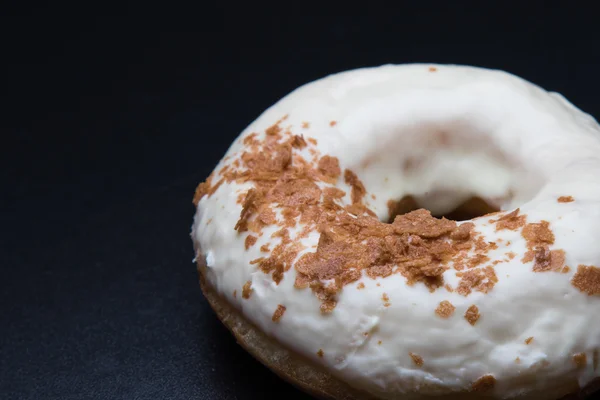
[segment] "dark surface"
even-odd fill
[[[289,398],[305,398],[244,353],[212,314],[198,287],[189,232],[193,213],[191,198],[196,184],[208,175],[235,136],[265,108],[297,86],[330,73],[361,66],[407,62],[463,63],[505,69],[563,94],[586,111],[600,116],[600,90],[597,22],[590,10],[515,9],[507,7],[494,10],[439,8],[424,3],[423,10],[403,9],[397,16],[366,19],[285,17],[243,20],[216,10],[193,14],[194,21],[157,22],[141,18],[56,19],[48,17],[6,17],[2,24],[2,57],[8,89],[2,91],[5,101],[0,126],[3,135],[0,175],[2,183],[0,260],[4,271],[0,289],[0,398],[8,399],[257,399],[275,391]]]

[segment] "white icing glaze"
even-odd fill
[[[530,394],[575,378],[582,387],[600,374],[592,368],[592,353],[600,347],[600,296],[587,296],[569,283],[579,264],[600,266],[600,128],[593,118],[574,107],[560,95],[546,91],[508,73],[470,67],[435,65],[437,72],[430,72],[429,65],[388,66],[339,73],[300,87],[271,107],[241,133],[241,137],[253,132],[262,132],[283,116],[289,114],[283,125],[318,141],[319,152],[338,157],[341,167],[354,170],[368,191],[367,205],[382,219],[387,218],[387,200],[415,194],[420,204],[436,213],[444,213],[475,194],[509,211],[519,206],[530,222],[548,220],[556,238],[553,249],[564,249],[571,273],[533,273],[531,263],[521,263],[527,245],[519,231],[496,231],[486,218],[474,219],[477,230],[500,247],[489,254],[492,259],[505,259],[509,250],[518,256],[495,267],[499,281],[487,295],[476,291],[467,297],[441,289],[431,293],[421,283],[410,287],[399,273],[376,281],[363,275],[364,290],[357,289],[355,283],[344,287],[335,310],[327,316],[319,312],[320,303],[310,290],[294,289],[295,269],[289,269],[279,285],[249,262],[264,255],[258,248],[269,241],[272,248],[278,241],[268,238],[278,227],[268,227],[255,245],[246,251],[243,243],[247,235],[233,230],[242,209],[236,202],[239,193],[252,186],[225,182],[211,197],[205,196],[198,205],[191,234],[196,248],[206,256],[208,282],[253,323],[288,347],[327,367],[337,376],[352,385],[385,398],[419,391],[432,384],[442,391],[468,390],[481,375],[490,374],[498,381],[492,394],[499,398]],[[433,313],[442,300],[448,300],[457,308],[453,316],[444,320]],[[244,147],[239,139],[234,142],[216,170],[233,161]],[[473,327],[462,316],[475,303],[482,316]],[[587,366],[578,370],[572,359],[574,353],[587,354]],[[270,320],[279,303],[288,309],[278,324]],[[241,289],[246,281],[252,281],[252,297],[242,300]],[[302,241],[313,252],[319,237],[315,232]],[[458,280],[453,269],[444,272],[445,281],[456,287]],[[418,368],[409,355],[412,351],[423,358],[424,365]],[[558,203],[558,196],[573,196],[576,202]],[[391,306],[383,307],[382,294],[387,293]],[[340,180],[338,186],[349,193],[349,187]],[[308,129],[301,128],[304,121],[311,123]],[[528,346],[524,341],[529,337],[535,338]],[[408,162],[416,168],[403,169]],[[316,355],[321,348],[325,357]]]

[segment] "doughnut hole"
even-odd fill
[[[445,218],[450,220],[461,221],[469,220],[478,217],[488,214],[500,211],[500,208],[493,206],[480,197],[474,196],[465,201],[449,212],[442,214],[431,214],[437,218]],[[422,208],[413,196],[406,196],[394,203],[394,207],[390,207],[388,223],[392,223],[396,216],[405,214],[418,209]]]

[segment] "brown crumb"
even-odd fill
[[[382,300],[384,303],[384,307],[389,307],[391,305],[390,300],[387,294],[385,293],[383,293],[382,296]]]
[[[195,206],[197,206],[202,197],[204,197],[207,193],[209,189],[210,183],[209,185],[208,180],[205,182],[200,183],[196,188],[195,191],[193,198],[193,201],[192,201]]]
[[[263,252],[269,252],[270,250],[268,242],[267,244],[265,244],[260,247],[260,251]]]
[[[378,345],[381,345],[382,343],[382,342],[380,339],[378,342]]]
[[[524,226],[526,221],[526,215],[519,215],[520,210],[519,208],[499,218],[496,222],[496,232],[504,229],[509,230],[516,230]],[[495,220],[491,220],[492,223]]]
[[[587,362],[587,357],[585,353],[580,353],[573,355],[573,360],[575,364],[578,368],[582,368],[586,366]]]
[[[437,72],[437,68],[435,67],[429,67],[428,71],[431,72]]]
[[[472,390],[478,392],[486,392],[491,390],[495,387],[496,383],[496,379],[491,375],[484,375],[472,384]]]
[[[344,172],[344,177],[345,183],[352,187],[351,193],[351,197],[352,203],[359,203],[362,199],[366,193],[366,190],[363,184],[360,180],[355,173],[350,170],[346,169]]]
[[[336,125],[337,123],[337,121],[333,120],[331,121],[330,121],[329,125],[332,127]]]
[[[246,251],[248,249],[256,243],[257,239],[257,237],[252,235],[248,235],[245,240],[245,247]]]
[[[464,316],[467,321],[472,325],[473,325],[473,327],[480,317],[479,311],[477,306],[475,305],[471,305],[467,310]]]
[[[593,266],[579,265],[577,271],[571,280],[571,284],[580,291],[590,296],[595,295],[600,295],[600,268]]]
[[[279,134],[281,131],[282,130],[280,126],[279,125],[279,120],[277,123],[273,125],[266,129],[265,133],[270,136],[274,136]]]
[[[286,310],[286,307],[280,304],[279,304],[272,317],[272,321],[275,322],[279,322],[279,321],[282,317],[284,314]]]
[[[310,126],[309,122],[302,122],[301,128],[302,127],[304,129],[308,129]]]
[[[555,239],[554,235],[550,229],[548,221],[542,221],[539,223],[530,223],[524,226],[522,232],[522,236],[526,239],[528,243],[528,247],[534,247],[535,245],[548,244],[548,245],[553,244]]]
[[[206,223],[207,226],[211,224],[212,222],[212,218],[209,218]]]
[[[319,349],[317,353],[317,355],[319,358],[323,358],[324,354],[323,350],[321,349]]]
[[[532,341],[533,341],[534,337],[529,337],[525,340],[525,344],[529,345]]]
[[[325,155],[319,160],[318,167],[319,171],[324,175],[330,178],[336,179],[341,175],[341,171],[338,158]]]
[[[317,140],[293,133],[289,127],[281,128],[281,119],[268,129],[265,135],[247,135],[243,150],[218,173],[223,177],[214,185],[212,175],[197,191],[200,195],[210,195],[224,182],[247,183],[251,185],[248,191],[237,196],[242,210],[235,226],[237,233],[248,232],[247,246],[255,245],[267,226],[275,228],[272,237],[281,239],[277,245],[264,244],[259,248],[262,254],[251,263],[279,284],[291,267],[295,269],[294,288],[311,290],[320,301],[322,313],[331,313],[344,286],[356,282],[358,290],[366,287],[357,281],[364,275],[379,280],[395,274],[403,275],[408,285],[422,284],[431,291],[447,286],[443,279],[444,272],[452,267],[465,270],[455,291],[465,296],[473,291],[488,292],[498,280],[492,267],[481,267],[490,260],[486,253],[497,245],[486,242],[472,223],[460,223],[442,218],[434,218],[428,210],[409,209],[401,215],[395,215],[392,223],[381,222],[366,202],[366,188],[354,172],[341,169],[338,160],[334,157],[322,154],[316,148]],[[317,247],[297,258],[304,248],[299,240],[312,233],[320,234]],[[343,172],[345,183],[352,187],[349,195],[352,205],[345,202],[346,193],[334,185]],[[252,293],[249,281],[241,292],[245,299]],[[312,159],[305,160],[299,150],[307,147]],[[299,228],[299,232],[292,240],[292,232]]]
[[[535,261],[533,269],[534,272],[561,271],[564,265],[565,259],[565,254],[564,250],[549,250],[548,246],[539,246],[535,248],[533,255]]]
[[[252,291],[251,285],[251,281],[247,281],[243,286],[242,293],[242,297],[245,299],[249,299],[253,290]]]
[[[515,363],[520,364],[521,362],[520,357],[516,357],[515,362]]]
[[[566,203],[575,201],[575,199],[571,196],[561,196],[556,200],[560,203]]]
[[[291,142],[292,146],[292,147],[300,149],[302,149],[307,146],[307,144],[303,136],[301,135],[294,135]]]
[[[452,316],[455,310],[455,308],[449,301],[445,300],[441,302],[440,302],[438,306],[435,311],[435,312],[439,317],[444,318],[448,318]]]
[[[409,354],[413,361],[415,365],[419,366],[417,367],[422,367],[424,363],[423,358],[415,353],[409,352]]]

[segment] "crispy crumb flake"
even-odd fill
[[[571,196],[561,196],[556,200],[560,203],[567,203],[575,201],[575,199]]]
[[[279,304],[272,317],[272,321],[275,322],[279,322],[279,321],[282,317],[284,314],[286,310],[286,307],[280,304]]]
[[[590,296],[595,295],[600,295],[600,268],[592,266],[579,265],[577,271],[571,280],[571,284],[580,291]]]
[[[496,231],[505,230],[516,230],[524,226],[526,221],[526,215],[519,215],[520,210],[519,208],[501,217],[497,220],[490,220],[490,222],[496,222]]]
[[[245,247],[246,251],[248,249],[256,243],[257,239],[257,237],[252,235],[248,235],[245,240]]]
[[[439,317],[444,318],[448,318],[452,316],[455,310],[455,306],[452,305],[449,301],[445,300],[441,302],[440,303],[436,309],[435,312]]]
[[[417,367],[422,367],[424,363],[422,357],[414,353],[410,352],[409,354],[413,361],[415,365],[419,366]]]
[[[358,281],[363,275],[378,280],[397,274],[403,275],[408,285],[422,284],[432,291],[445,286],[448,291],[454,290],[465,296],[474,291],[489,292],[497,281],[493,268],[485,265],[490,261],[487,252],[497,247],[496,243],[487,243],[472,223],[462,223],[433,217],[428,210],[417,209],[397,215],[391,223],[380,222],[366,201],[368,194],[364,185],[353,171],[341,167],[338,158],[318,152],[316,139],[292,132],[292,126],[280,126],[285,117],[265,130],[264,134],[254,132],[242,138],[243,148],[228,161],[218,174],[213,174],[197,188],[194,198],[195,204],[204,196],[210,196],[223,183],[249,184],[248,190],[239,194],[240,215],[235,227],[238,235],[246,231],[245,246],[248,250],[263,236],[265,227],[274,227],[273,242],[260,246],[261,255],[250,263],[279,284],[291,267],[295,269],[294,288],[311,290],[320,301],[322,313],[332,313],[344,286]],[[462,271],[460,285],[453,289],[444,282],[443,273],[451,268]],[[318,245],[305,253],[300,240],[312,234],[321,235]],[[344,181],[351,189],[348,195],[335,185],[343,174]],[[252,291],[249,281],[242,291],[242,297],[248,299]],[[451,308],[442,306],[441,314],[446,316]],[[390,300],[382,297],[385,307],[390,306]],[[356,287],[361,290],[366,286],[361,281]],[[302,128],[308,129],[309,123],[303,123]]]
[[[317,352],[317,356],[320,358],[323,358],[324,354],[323,350],[321,349],[320,348]]]
[[[253,290],[252,291],[251,285],[251,281],[247,281],[244,285],[242,291],[242,297],[245,299],[249,299]]]
[[[525,344],[529,345],[533,340],[535,338],[531,337],[529,337],[525,340]]]
[[[480,317],[479,311],[477,306],[475,305],[471,305],[467,310],[464,316],[467,321],[472,325],[473,325],[473,327]]]

